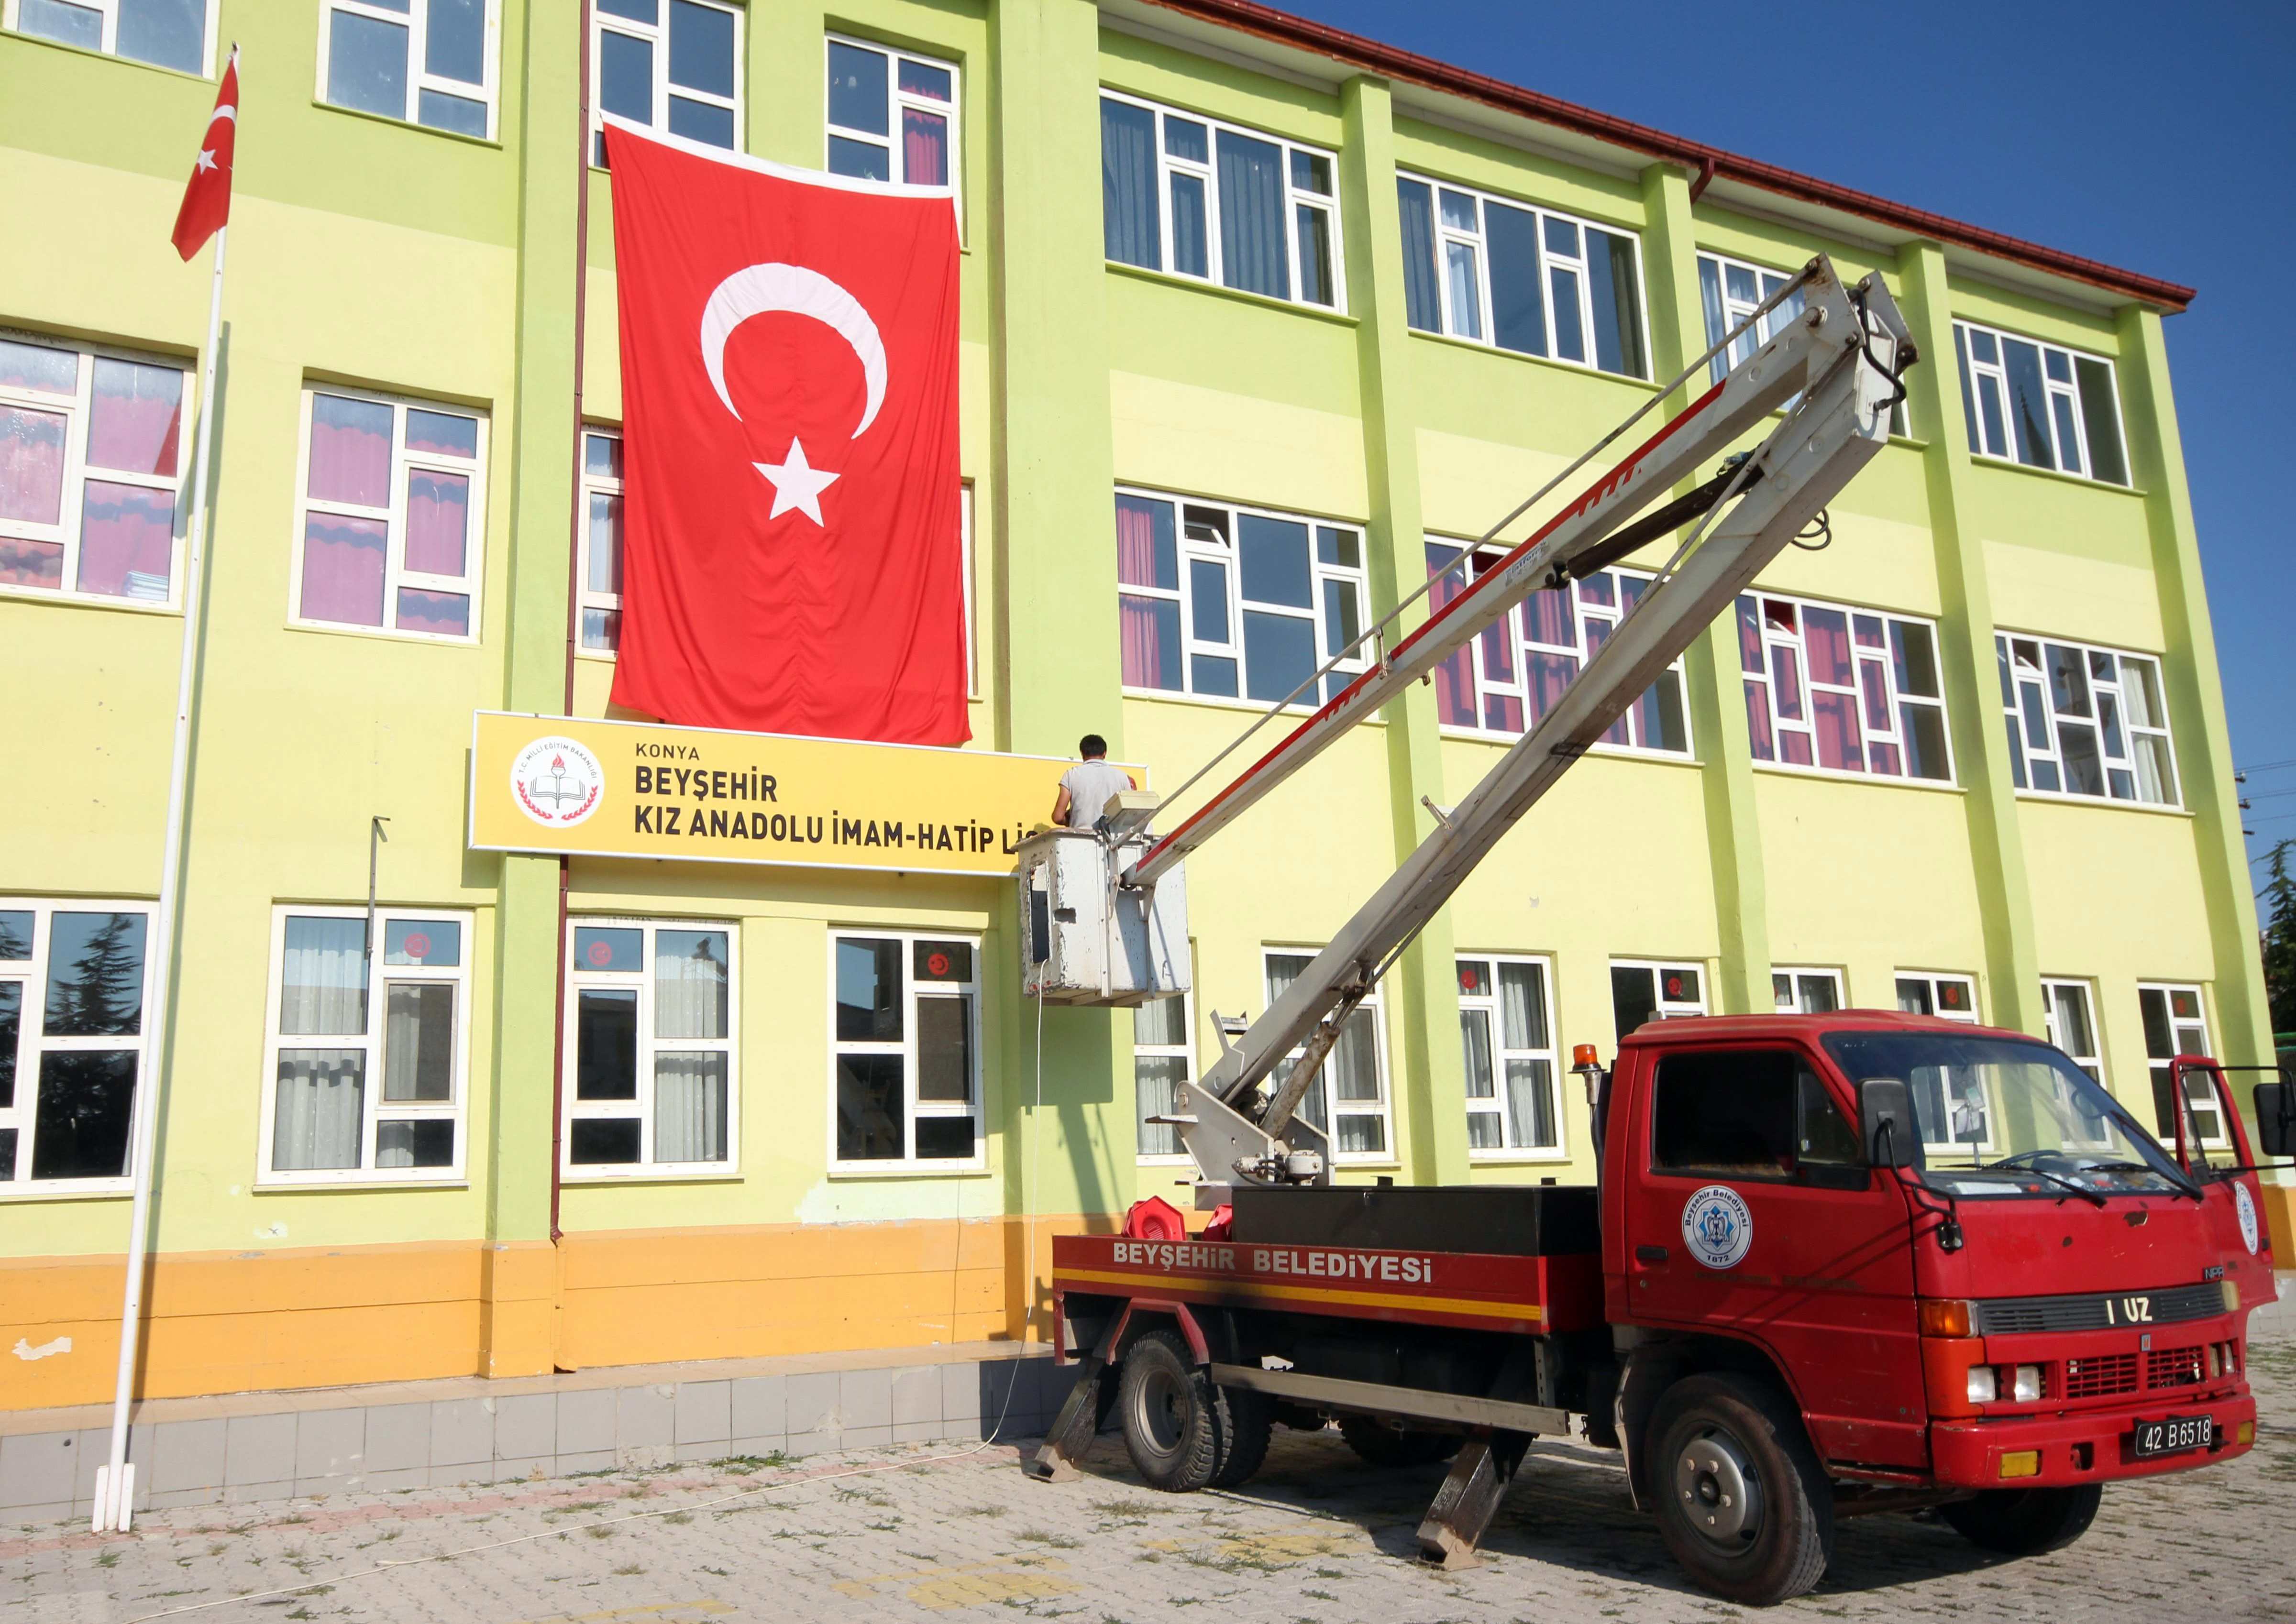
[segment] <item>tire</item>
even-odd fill
[[[1212,1390],[1227,1412],[1228,1425],[1220,1462],[1208,1482],[1211,1488],[1235,1488],[1248,1481],[1263,1465],[1271,1442],[1275,1421],[1275,1405],[1267,1395],[1242,1388],[1216,1387]]]
[[[1341,1416],[1338,1424],[1344,1440],[1366,1464],[1382,1469],[1421,1466],[1447,1460],[1457,1452],[1464,1441],[1463,1434],[1414,1430],[1368,1416],[1351,1414]]]
[[[1210,1485],[1234,1452],[1234,1424],[1227,1392],[1211,1383],[1177,1332],[1158,1329],[1140,1335],[1124,1357],[1117,1406],[1128,1456],[1147,1485],[1163,1492],[1191,1492]],[[1264,1457],[1267,1439],[1261,1430],[1258,1453]]]
[[[1644,1471],[1665,1541],[1680,1566],[1702,1587],[1742,1605],[1768,1606],[1802,1594],[1816,1585],[1826,1569],[1834,1539],[1831,1487],[1809,1444],[1797,1410],[1771,1385],[1739,1375],[1717,1374],[1686,1377],[1662,1393],[1648,1427]]]
[[[2057,1550],[2075,1542],[2089,1528],[2100,1506],[2102,1483],[2070,1487],[1981,1491],[1973,1498],[1939,1506],[1939,1516],[1960,1534],[1985,1550],[2013,1556],[2028,1556]]]

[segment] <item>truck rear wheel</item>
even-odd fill
[[[1339,1427],[1345,1440],[1367,1465],[1385,1469],[1430,1465],[1450,1458],[1464,1442],[1463,1434],[1410,1429],[1368,1416],[1351,1414],[1340,1417]]]
[[[1263,1405],[1234,1406],[1235,1395],[1212,1383],[1177,1333],[1159,1329],[1140,1335],[1124,1357],[1117,1406],[1128,1457],[1148,1486],[1167,1492],[1191,1492],[1219,1481],[1231,1485],[1257,1470],[1267,1448],[1269,1417]],[[1239,1429],[1236,1408],[1246,1409],[1248,1426]],[[1251,1449],[1243,1431],[1257,1436],[1257,1449]],[[1241,1476],[1226,1475],[1240,1466]]]
[[[2100,1506],[2103,1485],[2092,1484],[2070,1487],[1980,1491],[1974,1498],[1939,1506],[1939,1516],[1971,1542],[1992,1552],[2015,1556],[2038,1555],[2068,1546],[2087,1530]]]
[[[1832,1492],[1796,1412],[1773,1388],[1741,1375],[1718,1374],[1691,1376],[1666,1390],[1651,1420],[1644,1471],[1665,1540],[1678,1563],[1701,1587],[1747,1605],[1769,1606],[1813,1587],[1826,1569],[1833,1542]]]

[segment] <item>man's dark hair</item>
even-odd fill
[[[1079,753],[1082,757],[1088,759],[1105,756],[1107,749],[1106,740],[1099,734],[1086,734],[1079,742]]]

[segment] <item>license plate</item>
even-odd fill
[[[2131,1452],[2134,1458],[2145,1459],[2207,1449],[2213,1443],[2213,1419],[2209,1415],[2147,1420],[2140,1418],[2136,1422]]]

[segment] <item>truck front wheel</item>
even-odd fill
[[[1981,1491],[1972,1498],[1939,1506],[1939,1516],[1963,1536],[1986,1550],[2013,1556],[2033,1555],[2059,1549],[2077,1540],[2089,1528],[2101,1503],[2102,1484],[2072,1487]]]
[[[1265,1405],[1249,1406],[1250,1414],[1239,1417],[1227,1391],[1213,1383],[1177,1333],[1156,1329],[1136,1340],[1123,1359],[1117,1405],[1128,1457],[1148,1486],[1167,1492],[1191,1492],[1218,1481],[1225,1486],[1240,1481],[1258,1466],[1267,1447],[1269,1419]],[[1238,1449],[1240,1430],[1255,1434],[1258,1449]]]
[[[1742,1604],[1767,1606],[1802,1594],[1814,1586],[1825,1571],[1833,1542],[1832,1493],[1796,1412],[1773,1388],[1742,1376],[1717,1374],[1687,1377],[1665,1391],[1651,1420],[1644,1470],[1665,1540],[1678,1563],[1702,1587]]]

